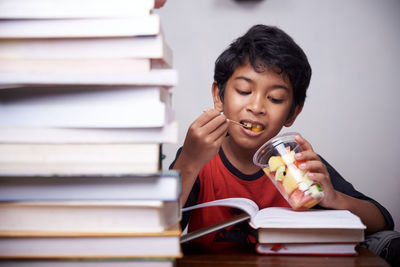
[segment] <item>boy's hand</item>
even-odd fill
[[[208,109],[192,123],[188,130],[182,150],[181,156],[183,157],[187,167],[190,167],[194,171],[198,171],[210,160],[216,155],[226,135],[229,124],[225,115],[221,114],[217,109]]]
[[[318,155],[314,152],[311,145],[303,138],[297,135],[295,139],[300,145],[304,151],[300,153],[295,154],[295,158],[305,162],[300,164],[299,166],[302,170],[309,171],[309,178],[320,184],[324,191],[324,199],[318,204],[326,208],[348,210],[360,217],[363,223],[367,226],[366,233],[373,233],[385,229],[386,223],[385,219],[376,205],[369,201],[358,199],[337,191],[333,187],[326,166],[322,162]]]
[[[334,189],[330,179],[330,176],[325,165],[321,160],[319,156],[314,152],[310,143],[300,136],[296,136],[295,139],[300,145],[303,151],[295,155],[296,160],[303,161],[299,166],[300,169],[306,172],[308,172],[307,176],[311,179],[320,184],[324,191],[324,197],[319,204],[320,205],[327,208],[334,208],[335,202],[338,197],[338,192]]]

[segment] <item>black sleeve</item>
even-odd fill
[[[320,156],[321,160],[326,166],[330,176],[333,187],[338,191],[355,198],[368,201],[376,205],[381,212],[385,219],[386,223],[385,230],[394,230],[394,223],[392,217],[386,208],[385,208],[379,203],[373,199],[363,194],[355,189],[352,184],[346,181],[329,163]]]
[[[186,202],[184,206],[185,207],[193,206],[193,205],[197,204],[197,200],[199,195],[200,189],[200,183],[199,178],[198,176],[194,184]],[[187,211],[182,214],[182,218],[180,223],[182,229],[185,229],[190,219],[191,211]],[[174,160],[169,167],[169,169],[172,169],[174,165],[182,150],[182,147],[178,149],[176,156]]]

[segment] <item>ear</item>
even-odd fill
[[[303,105],[297,105],[295,108],[295,109],[292,115],[287,120],[284,125],[284,126],[289,127],[293,124],[295,120],[302,110],[303,109]]]
[[[220,97],[220,90],[216,82],[214,81],[212,85],[212,92],[214,104],[214,108],[219,111],[222,112],[223,110],[223,103]]]

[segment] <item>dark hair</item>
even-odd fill
[[[232,75],[236,68],[249,62],[256,72],[262,72],[267,68],[283,75],[287,75],[293,88],[294,94],[294,101],[289,116],[291,116],[296,106],[304,104],[307,89],[309,85],[312,71],[306,56],[302,49],[296,44],[292,38],[283,31],[278,28],[264,25],[256,25],[251,28],[245,34],[234,41],[217,59],[215,63],[214,78],[220,91],[220,95],[222,102],[227,81]]]

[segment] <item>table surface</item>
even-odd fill
[[[301,255],[297,256],[293,255],[262,255],[258,254],[253,250],[247,250],[236,251],[232,253],[204,253],[197,251],[193,251],[189,249],[184,250],[184,256],[177,260],[177,267],[183,267],[188,266],[192,267],[203,266],[217,267],[232,266],[305,266],[325,266],[339,267],[346,266],[361,266],[365,267],[370,266],[390,266],[385,260],[374,254],[367,249],[357,246],[358,256],[313,256]]]

